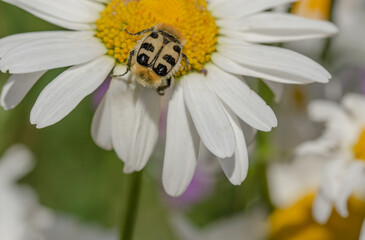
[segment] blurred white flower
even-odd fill
[[[266,230],[265,213],[257,209],[243,214],[242,214],[216,221],[200,229],[183,216],[179,214],[175,214],[172,218],[173,227],[177,235],[180,240],[220,240],[224,239],[235,240],[255,240],[264,239],[266,233],[265,228]]]
[[[135,32],[147,29],[158,23],[166,23],[178,29],[187,40],[183,50],[189,59],[192,71],[185,68],[179,71],[168,109],[165,157],[163,169],[163,185],[168,194],[175,196],[181,195],[190,183],[196,167],[200,142],[217,157],[224,172],[233,184],[238,185],[245,179],[248,167],[248,159],[243,127],[269,131],[278,124],[274,112],[242,79],[242,75],[265,79],[272,82],[269,86],[276,90],[275,83],[304,84],[315,82],[327,83],[331,76],[323,67],[306,57],[289,50],[263,44],[284,42],[327,37],[336,33],[338,29],[330,22],[306,19],[289,14],[264,11],[290,2],[294,0],[236,0],[232,1],[210,0],[189,1],[185,0],[96,1],[92,0],[73,1],[37,0],[3,0],[54,24],[76,31],[59,31],[19,34],[0,39],[0,70],[12,74],[2,90],[1,103],[6,110],[15,107],[44,73],[51,69],[72,66],[61,74],[42,91],[31,112],[31,122],[41,128],[49,126],[63,119],[88,95],[100,86],[113,69],[116,76],[125,73],[129,51],[135,46],[137,38],[124,31],[128,26],[128,31]],[[92,135],[95,142],[101,147],[108,150],[114,149],[125,164],[125,172],[139,171],[144,168],[154,149],[158,138],[158,125],[160,114],[160,97],[156,92],[137,83],[135,76],[128,74],[121,78],[112,79],[109,90],[96,111],[92,126]],[[122,64],[114,69],[117,62]]]
[[[0,160],[0,239],[13,240],[34,240],[40,238],[42,229],[42,220],[45,213],[38,205],[36,197],[32,190],[25,186],[18,186],[17,181],[32,169],[32,155],[26,147],[22,145],[14,145],[6,151]]]
[[[104,229],[100,226],[96,224],[89,224],[83,223],[77,220],[73,217],[61,214],[51,213],[52,218],[50,223],[46,229],[44,229],[43,234],[45,240],[116,240],[118,237],[116,231],[108,231]]]
[[[14,145],[6,151],[0,160],[0,237],[1,240],[99,240],[112,240],[116,239],[116,234],[111,231],[107,231],[102,229],[96,225],[84,224],[69,216],[59,214],[55,213],[39,204],[35,192],[30,188],[23,185],[19,185],[17,181],[31,170],[33,165],[32,160],[32,155],[28,149],[23,145]]]
[[[321,184],[323,170],[327,167],[327,159],[319,158],[315,156],[309,157],[301,157],[296,159],[290,163],[272,163],[268,169],[268,180],[270,195],[275,207],[275,209],[269,218],[269,234],[268,239],[273,240],[312,239],[310,240],[355,240],[359,239],[360,232],[365,214],[365,197],[360,198],[351,197],[348,202],[350,215],[346,218],[342,217],[335,211],[331,214],[329,220],[325,223],[318,223],[312,214],[312,212],[316,207],[314,202],[315,196]]]
[[[347,94],[343,99],[340,105],[333,102],[325,101],[315,101],[309,105],[308,111],[310,118],[314,121],[326,122],[326,128],[323,134],[316,140],[302,144],[297,150],[299,157],[310,157],[323,159],[327,161],[326,166],[324,167],[320,190],[316,198],[314,209],[314,216],[320,222],[326,222],[332,210],[332,203],[336,208],[337,212],[344,217],[348,216],[347,203],[348,199],[358,185],[362,182],[362,191],[365,177],[365,97],[361,95]]]

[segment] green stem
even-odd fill
[[[267,167],[270,156],[272,152],[270,140],[268,134],[269,133],[259,132],[257,138],[258,145],[257,148],[256,152],[257,156],[256,162],[257,166],[256,167],[257,175],[259,176],[258,183],[260,187],[260,193],[269,210],[272,211],[274,208],[273,203],[272,203],[270,194],[269,189],[267,174]]]
[[[256,162],[256,173],[258,178],[257,180],[260,187],[260,194],[263,200],[266,204],[269,210],[273,210],[273,205],[271,199],[269,191],[267,173],[267,165],[270,158],[273,154],[273,150],[272,148],[269,134],[264,132],[259,132],[257,135],[256,159],[255,164]],[[267,104],[272,105],[274,102],[274,96],[270,89],[266,85],[262,80],[258,80],[258,92],[261,97],[265,100]]]
[[[142,171],[131,174],[132,175],[128,176],[129,180],[128,182],[129,188],[127,189],[128,193],[128,197],[126,205],[124,218],[122,222],[121,221],[120,236],[120,240],[132,240],[133,238],[135,225],[136,225],[137,216],[138,212],[138,208],[140,200],[141,189],[143,176],[143,171]]]

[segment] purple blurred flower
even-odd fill
[[[109,87],[111,79],[109,76],[99,87],[93,94],[92,97],[92,105],[93,109],[96,109],[99,104],[107,91]]]
[[[213,192],[215,184],[215,179],[212,173],[206,169],[202,165],[197,167],[196,171],[192,180],[186,191],[179,197],[171,197],[166,194],[164,194],[167,204],[174,208],[187,208],[206,199]]]

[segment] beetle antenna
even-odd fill
[[[146,29],[136,33],[130,33],[126,28],[125,31],[129,34],[133,36],[140,35],[141,35],[145,33],[153,31],[153,28],[149,29]]]

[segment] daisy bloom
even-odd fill
[[[294,239],[327,240],[339,240],[346,239],[351,240],[364,239],[365,235],[361,232],[361,237],[359,238],[365,214],[365,200],[364,196],[358,197],[353,196],[349,199],[348,204],[349,214],[347,218],[342,217],[338,212],[333,211],[326,223],[318,223],[312,214],[312,210],[317,207],[313,205],[316,193],[321,183],[322,171],[326,166],[326,160],[314,158],[298,158],[289,163],[284,162],[282,163],[276,162],[269,165],[268,170],[268,180],[270,196],[275,208],[268,218],[268,239],[273,240],[290,240]]]
[[[61,31],[19,34],[0,39],[0,70],[12,74],[2,90],[1,104],[7,109],[14,108],[39,78],[49,69],[71,66],[48,85],[39,96],[31,112],[31,122],[39,128],[46,127],[59,121],[72,111],[82,99],[94,91],[112,71],[114,75],[122,75],[126,70],[126,63],[130,52],[141,37],[129,34],[148,29],[160,23],[170,25],[187,39],[182,51],[190,61],[190,69],[182,60],[182,67],[175,75],[175,82],[168,108],[166,145],[163,172],[163,184],[168,194],[175,196],[182,194],[192,179],[197,162],[200,143],[218,158],[224,172],[233,184],[239,184],[245,179],[248,166],[248,158],[243,128],[269,131],[277,125],[275,114],[261,98],[245,84],[242,75],[266,79],[267,81],[294,84],[303,84],[315,82],[326,83],[332,77],[324,68],[306,57],[289,50],[261,44],[284,42],[305,39],[326,37],[337,32],[337,28],[329,22],[305,19],[288,14],[267,12],[266,10],[294,1],[290,0],[234,0],[230,1],[216,0],[136,0],[132,1],[112,0],[63,0],[3,0],[50,22],[73,31]],[[121,77],[113,78],[108,91],[96,111],[92,126],[92,135],[95,142],[104,149],[114,149],[125,164],[125,172],[139,171],[145,166],[157,142],[161,98],[155,90],[141,86],[133,74],[129,73]]]
[[[316,140],[302,144],[297,151],[299,158],[310,158],[322,161],[326,161],[322,174],[320,188],[314,202],[313,215],[318,222],[325,223],[328,219],[334,206],[337,212],[343,217],[348,217],[348,200],[352,194],[363,196],[364,192],[363,183],[365,179],[365,111],[363,110],[365,105],[365,96],[353,94],[348,94],[343,99],[340,105],[332,102],[324,101],[316,101],[310,104],[308,110],[309,115],[312,120],[326,123],[326,128],[323,134]]]

